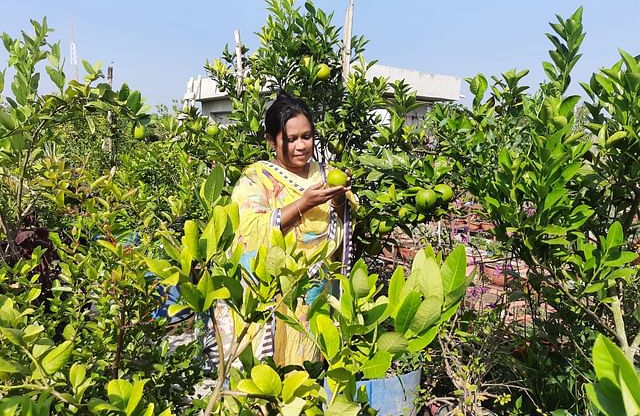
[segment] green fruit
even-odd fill
[[[332,153],[336,154],[340,154],[343,152],[344,148],[344,142],[338,139],[334,139],[329,142],[329,149]]]
[[[137,124],[134,129],[134,138],[139,140],[144,138],[146,135],[146,130],[145,126],[141,125],[142,124]]]
[[[438,198],[438,196],[433,189],[422,189],[417,193],[415,198],[416,206],[418,210],[423,212],[432,208],[435,206]]]
[[[439,184],[434,187],[435,191],[440,194],[440,199],[444,202],[446,203],[452,200],[453,196],[453,191],[449,185],[445,184]]]
[[[206,134],[209,136],[214,136],[219,132],[219,128],[217,124],[215,123],[211,123],[213,124],[209,124],[206,129]]]
[[[378,227],[378,231],[383,234],[389,233],[390,232],[394,229],[394,225],[392,221],[388,220],[384,219],[386,220],[381,220]]]
[[[331,71],[330,72],[330,68],[326,63],[322,63],[318,65],[318,68],[317,79],[323,81],[329,79]]]
[[[334,169],[328,173],[327,178],[327,184],[329,187],[342,186],[346,186],[348,182],[348,177],[346,173],[338,169]]]

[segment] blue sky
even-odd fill
[[[444,1],[410,0],[403,1],[355,0],[354,34],[362,34],[370,41],[365,52],[366,60],[376,59],[383,64],[466,78],[480,72],[488,76],[514,68],[531,70],[524,83],[534,87],[544,78],[540,61],[549,59],[547,54],[550,44],[543,33],[551,31],[547,23],[555,20],[555,13],[567,17],[580,5],[584,6],[583,22],[587,35],[582,48],[583,57],[574,70],[574,81],[585,80],[600,67],[612,65],[618,58],[618,47],[640,55],[640,38],[637,34],[640,0],[591,0],[483,1]],[[204,60],[220,56],[225,44],[233,44],[233,30],[239,28],[244,42],[252,51],[258,44],[255,34],[267,19],[266,3],[261,0],[131,1],[90,2],[73,0],[58,2],[40,1],[6,1],[0,17],[0,31],[17,36],[21,30],[30,29],[29,19],[47,17],[50,26],[56,29],[50,39],[62,41],[62,52],[68,55],[72,21],[74,26],[79,58],[114,64],[114,84],[128,83],[132,88],[139,89],[150,105],[167,104],[183,96],[188,78],[203,73]],[[316,0],[315,5],[328,12],[335,11],[334,24],[342,27],[347,0]],[[0,50],[0,68],[6,67],[6,52]],[[570,93],[581,93],[576,82]],[[470,95],[463,84],[463,94]]]

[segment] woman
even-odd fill
[[[348,260],[350,255],[350,241],[345,242],[344,223],[349,221],[346,200],[350,193],[348,187],[340,186],[330,188],[325,186],[326,171],[324,166],[313,160],[315,130],[309,110],[303,101],[285,93],[280,93],[265,114],[266,140],[275,152],[274,160],[255,163],[245,169],[232,194],[232,200],[239,204],[240,218],[237,242],[243,249],[242,263],[249,271],[251,262],[260,246],[269,246],[271,242],[271,229],[278,229],[284,234],[295,233],[298,250],[309,255],[324,242],[335,241],[334,252],[328,253],[333,257],[337,247],[342,246],[342,258]],[[319,356],[313,344],[305,336],[277,321],[274,330],[269,324],[255,355],[259,357],[272,354],[278,365],[301,364],[306,360],[316,360]],[[316,287],[309,291],[294,313],[304,321],[306,309],[322,288]],[[317,273],[320,263],[309,269],[310,278]],[[350,231],[347,225],[347,238]]]

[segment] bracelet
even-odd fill
[[[330,202],[332,203],[330,203],[333,208],[339,208],[344,206],[346,201],[346,198],[342,203],[337,205],[333,203],[333,201]]]
[[[297,201],[295,202],[294,203],[295,207],[296,207],[299,214],[299,221],[297,222],[301,222],[303,218],[303,215],[298,205]]]

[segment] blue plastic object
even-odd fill
[[[415,416],[418,410],[414,404],[420,386],[421,370],[419,369],[403,375],[385,378],[357,381],[356,387],[365,386],[369,400],[370,406],[378,411],[378,416],[396,416],[400,415],[411,416]],[[325,386],[330,400],[331,396],[325,380]]]

